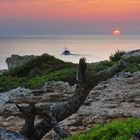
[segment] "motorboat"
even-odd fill
[[[71,53],[66,47],[65,49],[62,53],[62,55],[71,55]]]

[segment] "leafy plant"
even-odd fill
[[[139,64],[135,63],[130,63],[124,70],[125,72],[129,72],[133,73],[137,71],[140,71],[140,67]]]
[[[18,66],[10,70],[9,73],[10,75],[18,77],[32,77],[42,75],[48,74],[48,73],[53,71],[62,69],[67,68],[74,67],[74,64],[73,63],[65,62],[54,57],[54,56],[47,55],[44,55],[40,56],[31,60],[24,64],[20,66]]]
[[[0,92],[6,91],[15,88],[20,87],[37,88],[41,88],[45,82],[50,81],[59,81],[59,80],[63,81],[67,81],[71,84],[75,84],[76,82],[75,78],[76,76],[77,69],[77,65],[72,63],[62,61],[52,56],[47,55],[43,55],[39,57],[34,59],[33,59],[28,62],[9,71],[4,73],[3,75],[0,75]],[[87,78],[91,77],[92,76],[98,72],[109,68],[117,64],[117,62],[121,57],[124,53],[123,51],[117,51],[114,55],[110,56],[110,61],[100,61],[102,62],[88,64],[87,69]],[[135,72],[140,70],[139,61],[140,63],[140,58],[138,57],[136,58],[129,59],[129,64],[124,70],[124,71],[129,72]]]
[[[50,81],[66,81],[70,83],[70,84],[74,84],[76,81],[75,76],[76,78],[76,70],[71,68],[72,69],[66,69],[60,70],[50,73],[49,74],[45,76],[37,77],[33,78],[27,82],[25,86],[29,88],[41,88],[44,84],[45,82]]]
[[[129,118],[131,119],[126,119],[114,121],[105,125],[98,125],[90,131],[85,133],[86,134],[76,135],[66,140],[127,140],[131,139],[131,138],[135,132],[139,129],[140,123],[140,119]]]
[[[109,55],[109,60],[111,61],[115,61],[116,62],[120,60],[123,54],[124,56],[125,52],[123,51],[117,50],[113,55],[112,53],[110,57]]]

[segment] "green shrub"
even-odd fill
[[[72,85],[76,83],[76,75],[77,69],[74,64],[70,63],[66,63],[64,62],[56,64],[57,63],[56,61],[58,60],[53,60],[56,62],[49,62],[51,61],[46,62],[46,64],[36,64],[36,62],[33,62],[33,64],[29,65],[29,63],[26,64],[22,66],[17,67],[9,72],[4,73],[6,74],[0,75],[0,92],[1,92],[13,89],[14,88],[21,87],[25,87],[33,89],[40,88],[44,85],[45,82],[50,81],[67,81]],[[112,62],[107,61],[103,61],[95,64],[89,64],[87,68],[87,77],[90,77],[96,73],[102,70],[106,69],[110,67],[115,64]],[[30,72],[31,66],[35,70],[34,66],[36,66],[38,65],[38,70],[39,68],[41,72],[39,74],[37,71],[34,75],[36,76],[30,77],[26,76],[28,72],[28,67]],[[46,68],[46,65],[53,65],[52,67]],[[38,60],[38,63],[40,62],[41,63],[41,60]],[[45,61],[43,58],[42,62]],[[31,60],[30,64],[32,62]],[[47,70],[47,74],[46,72]],[[70,66],[67,66],[68,65]],[[40,74],[41,73],[41,76]]]
[[[140,65],[140,57],[139,56],[135,57],[137,56],[133,57],[126,58],[128,59],[126,61],[129,63],[139,63]]]
[[[112,53],[110,57],[109,55],[109,60],[111,61],[115,61],[116,62],[120,60],[122,55],[126,54],[125,53],[124,51],[117,50],[113,55]]]
[[[140,71],[140,67],[139,64],[135,63],[132,63],[128,64],[128,65],[124,70],[125,72],[129,72],[133,73],[137,71]]]
[[[48,75],[42,76],[38,76],[30,78],[22,77],[14,77],[10,75],[7,74],[7,73],[3,75],[0,75],[0,92],[1,92],[13,89],[19,87],[24,87],[33,89],[40,88],[44,85],[45,82],[50,81],[67,81],[71,84],[77,83],[76,82],[76,69],[74,68],[68,68],[66,69],[59,70],[52,72],[51,71]]]
[[[48,74],[49,75],[37,77],[31,79],[26,83],[26,87],[31,88],[41,88],[44,84],[45,82],[50,81],[64,81],[64,82],[66,81],[70,83],[70,84],[74,84],[76,81],[76,71],[73,67],[73,70],[72,68],[70,69],[65,69],[56,71]]]
[[[10,70],[9,73],[10,75],[18,77],[32,77],[42,75],[48,74],[48,73],[53,71],[62,69],[67,68],[74,67],[74,64],[67,62],[65,62],[54,57],[54,56],[47,55],[44,55],[40,56],[31,60],[24,64],[20,66],[18,66]]]
[[[111,67],[116,64],[115,62],[104,60],[106,61],[102,61],[97,63],[89,64],[87,68],[87,71],[88,75],[92,75],[98,72],[106,69]]]
[[[44,55],[37,58],[33,59],[28,62],[9,71],[4,73],[3,75],[0,75],[0,92],[1,92],[13,89],[13,88],[22,87],[22,86],[30,88],[38,88],[42,87],[43,84],[48,81],[59,81],[59,80],[63,81],[67,81],[71,84],[75,84],[76,82],[75,77],[76,77],[77,65],[72,63],[65,62],[56,58],[52,56],[48,56]],[[102,61],[97,63],[89,64],[88,63],[87,70],[87,79],[92,76],[98,72],[109,68],[117,64],[116,60],[119,60],[123,52],[119,51],[115,53],[117,54],[112,55],[111,61]],[[133,58],[130,60],[128,60],[132,62],[124,69],[127,72],[132,72],[139,71],[140,69],[139,63],[140,58],[139,57],[137,58]]]
[[[92,129],[91,131],[87,132],[84,134],[74,136],[66,140],[129,140],[133,135],[140,127],[140,119],[135,119],[131,118],[133,119],[127,119],[114,121],[105,125],[99,125]]]
[[[20,86],[20,87],[24,87],[24,85],[27,81],[27,78],[23,77],[21,78],[13,77],[9,75],[1,75],[0,78],[0,92],[2,92],[16,88]]]

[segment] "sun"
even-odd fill
[[[113,33],[114,36],[120,36],[121,35],[121,31],[119,30],[114,30]]]

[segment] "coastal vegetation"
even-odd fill
[[[126,54],[125,53],[124,51],[118,50],[117,51],[109,56],[110,61],[114,61],[117,62],[121,59],[122,55]]]
[[[39,56],[28,61],[28,62],[9,70],[7,74],[12,76],[15,77],[29,77],[31,78],[37,76],[47,75],[49,73],[53,72],[57,70],[61,70],[66,68],[70,68],[76,66],[73,63],[69,62],[65,62],[50,55],[42,55],[40,56]]]
[[[77,64],[74,64],[69,62],[65,62],[54,57],[49,55],[42,55],[42,56],[35,58],[20,66],[18,66],[6,72],[2,75],[0,75],[0,92],[2,92],[13,89],[14,88],[20,87],[24,87],[28,88],[35,89],[41,88],[44,84],[45,82],[52,81],[68,81],[70,85],[72,85],[76,83],[76,82]],[[87,78],[90,77],[98,72],[109,68],[117,64],[121,57],[125,52],[123,51],[117,51],[109,57],[109,60],[101,61],[102,62],[92,63],[87,65]],[[139,57],[137,58],[132,58],[128,60],[129,62],[128,66],[123,70],[126,72],[130,72],[132,73],[140,70],[139,62],[140,62]]]
[[[128,118],[130,119],[122,119],[114,121],[111,122],[104,125],[98,125],[93,128],[89,131],[85,133],[80,135],[76,135],[70,138],[66,139],[67,140],[128,140],[132,138],[135,132],[139,129],[140,125],[140,119]]]

